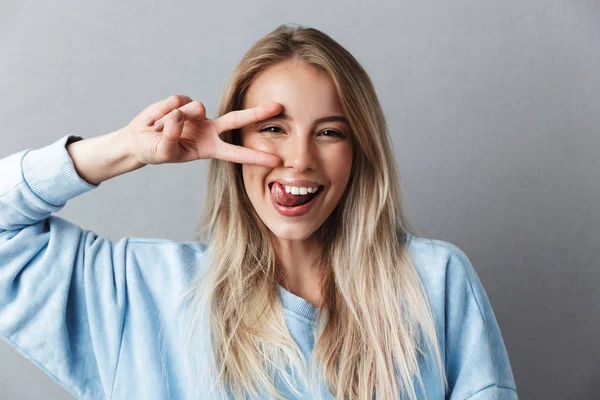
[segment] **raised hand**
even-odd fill
[[[174,163],[213,158],[240,163],[256,164],[271,167],[279,166],[282,160],[275,155],[224,142],[219,136],[222,132],[243,127],[251,123],[266,119],[281,112],[283,106],[279,103],[271,103],[248,109],[233,111],[215,119],[207,119],[204,105],[184,95],[172,95],[165,99],[149,105],[122,130],[126,134],[132,156],[141,164],[151,164]]]

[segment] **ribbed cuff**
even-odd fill
[[[53,143],[41,148],[28,151],[22,158],[23,177],[33,192],[43,200],[53,206],[62,206],[72,198],[98,187],[100,184],[95,185],[87,182],[77,174],[72,160],[67,150],[66,145],[83,139],[83,137],[74,135],[66,135]]]

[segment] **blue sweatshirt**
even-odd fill
[[[191,279],[193,269],[207,267],[206,246],[196,242],[175,242],[163,239],[126,237],[114,242],[52,214],[62,209],[68,200],[99,186],[88,183],[78,175],[65,146],[72,141],[81,140],[82,136],[68,135],[44,147],[22,151],[0,159],[0,337],[46,373],[78,399],[190,399],[182,355],[179,349],[180,332],[176,329],[177,294],[183,293]],[[516,387],[509,360],[497,321],[486,293],[468,258],[460,249],[448,242],[409,236],[408,246],[418,273],[425,286],[434,315],[439,344],[449,383],[449,391],[445,393],[432,365],[421,367],[428,399],[480,400],[485,399],[517,399]],[[314,345],[312,332],[318,310],[312,304],[279,286],[279,292],[289,330],[308,360]],[[305,399],[309,399],[310,388],[300,387]],[[324,398],[334,399],[323,385]],[[426,398],[417,383],[418,398]],[[290,399],[296,398],[282,387]]]

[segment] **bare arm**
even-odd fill
[[[129,153],[126,136],[121,130],[118,130],[104,135],[78,141],[67,145],[66,148],[73,161],[76,170],[80,177],[89,183],[93,184],[97,184],[114,177],[140,168],[146,165],[139,162]]]

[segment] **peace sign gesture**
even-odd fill
[[[132,155],[141,164],[151,164],[174,163],[213,158],[240,163],[256,164],[275,168],[281,163],[281,159],[275,155],[224,142],[218,137],[222,132],[243,127],[251,123],[266,119],[281,112],[283,106],[279,103],[271,103],[248,109],[233,111],[213,120],[207,118],[204,105],[184,95],[172,95],[165,99],[148,106],[123,129],[127,133]]]

